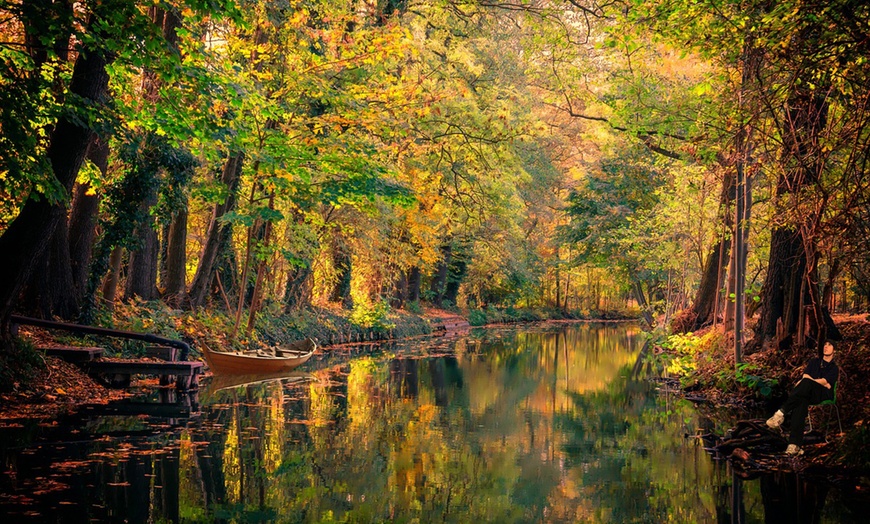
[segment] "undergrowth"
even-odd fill
[[[846,432],[845,437],[838,451],[838,462],[843,464],[860,465],[870,465],[870,427],[866,426],[862,424]]]
[[[559,308],[515,308],[511,307],[501,308],[491,306],[486,308],[470,310],[468,314],[469,324],[473,326],[482,326],[488,324],[505,323],[532,322],[548,320],[637,320],[640,316],[640,310],[636,308],[631,308],[607,310],[566,310]]]
[[[770,397],[780,383],[778,379],[765,376],[765,368],[756,362],[743,362],[735,364],[733,350],[721,332],[711,328],[702,334],[691,333],[666,335],[658,334],[653,343],[663,350],[658,357],[663,368],[669,373],[679,378],[682,388],[713,388],[720,391],[731,391],[740,396],[746,396],[758,399]]]
[[[274,345],[309,338],[316,340],[321,345],[354,341],[402,338],[430,333],[431,329],[426,321],[418,315],[391,309],[385,302],[377,303],[369,307],[358,307],[352,310],[317,308],[302,309],[287,313],[276,307],[267,307],[257,316],[251,333],[247,331],[247,314],[242,314],[237,330],[235,317],[219,310],[182,311],[170,308],[160,301],[148,302],[137,301],[116,305],[114,312],[102,311],[96,317],[99,326],[140,333],[150,333],[168,338],[187,341],[192,346],[194,357],[201,354],[201,345],[216,349],[241,349]],[[133,357],[142,356],[147,343],[117,338],[89,337],[83,340],[105,347],[111,356]]]
[[[40,353],[35,350],[33,344],[27,340],[18,338],[4,344],[0,354],[0,392],[8,392],[17,390],[19,385],[30,381],[39,369],[44,367],[45,363]]]

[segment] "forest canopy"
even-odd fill
[[[870,297],[870,209],[867,167],[870,7],[859,1],[709,2],[705,0],[541,1],[379,0],[375,1],[1,0],[0,10],[0,319],[6,339],[12,313],[85,322],[120,300],[160,301],[174,308],[222,310],[235,318],[234,334],[251,331],[261,310],[279,314],[312,307],[339,307],[362,313],[431,304],[444,308],[541,307],[591,314],[637,305],[649,320],[684,332],[720,322],[743,333],[743,318],[758,315],[747,348],[818,346],[837,333],[829,315],[835,310],[866,310]]]

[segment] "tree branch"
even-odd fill
[[[682,141],[688,140],[685,136],[671,133],[666,133],[653,130],[645,130],[636,132],[636,136],[649,150],[669,158],[681,160],[682,156],[678,152],[667,149],[655,144],[653,137],[657,136],[661,136]],[[613,124],[609,119],[605,117],[589,115],[577,112],[573,108],[570,101],[566,95],[567,108],[560,107],[555,105],[556,108],[566,112],[571,117],[587,120],[601,122],[608,124],[612,129],[623,132],[630,132],[628,128]]]

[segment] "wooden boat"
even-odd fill
[[[233,352],[217,352],[202,346],[204,356],[211,370],[216,374],[271,374],[290,371],[307,362],[316,350],[316,343],[311,339],[306,339],[301,341],[272,348],[241,353]]]

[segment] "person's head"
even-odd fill
[[[825,361],[829,361],[833,359],[835,351],[833,344],[829,342],[826,342],[823,348],[823,358]]]

